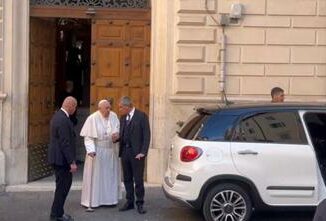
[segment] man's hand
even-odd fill
[[[135,158],[139,160],[145,156],[144,154],[140,153],[138,154],[137,154]]]
[[[88,153],[88,157],[89,156],[93,158],[97,155],[96,154],[95,152],[92,152]]]
[[[117,132],[115,133],[113,133],[112,136],[112,141],[115,142],[119,139],[119,133]]]
[[[70,164],[70,172],[73,173],[77,172],[77,166],[75,162],[74,162]]]

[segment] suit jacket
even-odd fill
[[[130,122],[129,129],[129,137],[130,143],[134,156],[135,156],[140,153],[144,154],[146,156],[147,154],[150,142],[150,130],[149,121],[147,115],[143,112],[136,109],[135,110],[134,114]],[[123,135],[126,122],[126,115],[120,118],[120,139]],[[122,142],[120,142],[119,156],[121,157],[123,151],[125,151],[124,148],[125,148],[122,144]]]
[[[52,118],[50,128],[50,142],[48,150],[48,160],[49,164],[61,166],[69,166],[75,159],[76,152],[75,149],[75,134],[72,122],[61,109],[56,112]]]

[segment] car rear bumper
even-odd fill
[[[189,207],[194,208],[192,204],[191,204],[187,201],[177,197],[170,194],[165,190],[164,186],[162,186],[163,191],[166,197],[167,198],[179,204],[185,205]]]

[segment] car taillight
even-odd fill
[[[200,148],[192,146],[186,146],[181,149],[180,157],[181,161],[185,162],[189,162],[193,161],[197,159],[201,156],[202,152],[202,150]]]

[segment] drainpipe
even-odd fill
[[[3,116],[2,108],[2,104],[5,99],[7,96],[7,94],[5,94],[0,91],[0,187],[0,192],[3,192],[5,189],[5,157],[4,153],[2,149],[2,142],[3,138],[1,136],[3,136],[2,133],[2,124],[3,126],[2,119],[2,114]]]
[[[228,14],[220,14],[218,15],[218,19],[216,20],[212,17],[213,21],[215,21],[217,25],[221,26],[222,32],[220,36],[220,48],[219,52],[220,68],[219,91],[221,96],[221,101],[226,104],[230,104],[230,103],[227,99],[225,91],[226,73],[226,53],[227,41],[227,37],[225,34],[225,27],[226,27],[230,24],[237,24],[242,15],[242,4],[238,3],[235,3],[231,5],[230,13]],[[207,12],[209,13],[207,5],[207,0],[205,2]]]
[[[221,101],[223,102],[227,101],[225,99],[225,86],[226,60],[226,42],[227,38],[224,32],[224,28],[222,25],[222,33],[220,37],[220,48],[219,52],[220,64],[220,72],[219,87],[219,91],[221,95]]]

